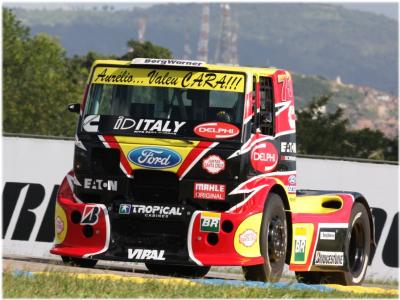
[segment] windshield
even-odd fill
[[[151,75],[144,79],[139,79],[135,76],[136,81],[132,84],[128,84],[114,80],[105,81],[104,77],[99,78],[100,71],[94,73],[85,109],[85,121],[88,117],[100,116],[98,131],[102,132],[113,131],[118,131],[118,134],[135,135],[147,135],[151,134],[166,135],[176,135],[188,137],[223,138],[230,138],[237,137],[241,128],[244,102],[244,85],[237,91],[228,89],[227,78],[230,74],[218,74],[218,77],[225,76],[225,85],[215,84],[210,81],[206,84],[191,83],[199,77],[198,72],[204,76],[215,73],[205,72],[164,71],[163,78],[151,81]],[[223,131],[220,135],[206,134],[216,130],[227,130],[225,136]],[[231,74],[232,78],[238,78],[244,82],[244,74]],[[151,74],[156,70],[139,70],[143,73]],[[183,83],[189,72],[192,80],[187,80]],[[170,78],[170,84],[168,83],[166,73]],[[176,81],[172,82],[175,77]]]

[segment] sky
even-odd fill
[[[110,2],[92,2],[80,3],[77,1],[61,3],[42,2],[31,1],[27,2],[15,1],[4,1],[5,6],[10,7],[22,7],[28,9],[36,9],[40,8],[53,9],[61,8],[68,9],[80,9],[84,8],[89,9],[94,6],[113,5],[115,9],[128,9],[134,7],[140,7],[144,8],[152,6],[154,4],[136,2],[127,2],[121,3],[109,1]],[[390,3],[386,2],[364,2],[366,3],[359,2],[355,3],[347,2],[336,2],[320,1],[326,4],[340,5],[348,9],[352,9],[356,10],[369,12],[377,14],[381,14],[391,19],[398,20],[399,4],[395,2]],[[163,1],[163,3],[167,3],[167,1]],[[171,2],[177,2],[176,0]]]

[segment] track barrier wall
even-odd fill
[[[3,207],[3,230],[2,234],[4,255],[11,254],[47,258],[57,258],[49,253],[53,241],[54,205],[58,187],[66,173],[72,168],[73,158],[74,142],[70,140],[62,140],[35,138],[9,137],[3,137]],[[377,247],[371,258],[371,262],[366,278],[384,280],[398,279],[399,236],[398,231],[399,205],[398,182],[398,165],[372,163],[322,159],[297,158],[297,181],[298,189],[310,189],[356,191],[361,193],[367,200],[371,207],[375,221]]]

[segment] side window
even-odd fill
[[[272,79],[268,77],[260,77],[260,106],[261,104],[260,111],[260,127],[262,134],[269,135],[274,135],[274,105],[273,98]]]
[[[251,132],[254,133],[256,132],[258,121],[258,116],[256,102],[257,97],[257,93],[256,91],[257,87],[256,83],[257,81],[256,76],[253,76],[253,84],[252,95],[252,99],[251,99],[253,115],[252,122]]]

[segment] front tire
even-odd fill
[[[61,256],[64,264],[70,266],[74,266],[86,268],[92,268],[97,264],[97,260],[81,258],[65,256]]]
[[[203,277],[207,274],[211,267],[207,266],[193,266],[171,265],[166,265],[146,263],[145,264],[150,273],[161,275],[172,276],[185,277],[198,278]]]
[[[280,196],[274,193],[270,193],[267,200],[264,208],[261,229],[260,247],[261,253],[264,258],[264,263],[259,265],[243,267],[244,276],[246,280],[256,281],[273,282],[279,281],[282,275],[285,261],[287,246],[287,222],[283,202]]]
[[[325,283],[345,285],[360,285],[362,282],[365,276],[370,255],[371,241],[370,220],[365,206],[356,202],[352,209],[348,232],[346,237],[345,246],[345,252],[349,268],[349,272],[296,272],[296,277],[299,282],[311,284],[316,284]]]

